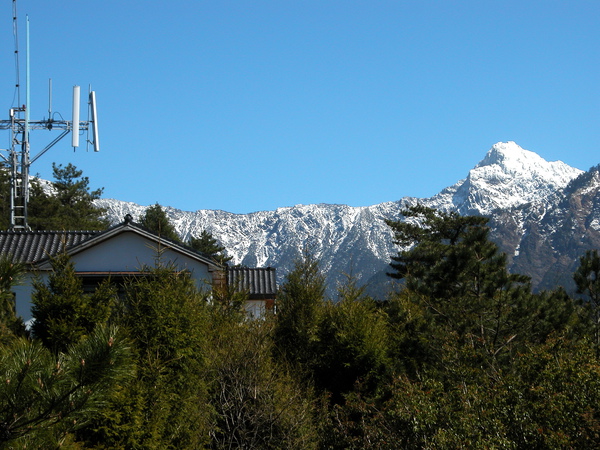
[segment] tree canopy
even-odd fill
[[[176,241],[180,241],[181,240],[172,223],[170,222],[166,213],[159,203],[148,207],[139,219],[140,224],[149,230],[164,238]]]
[[[0,324],[3,334],[0,349],[0,447],[15,448],[165,449],[228,448],[377,449],[466,448],[600,448],[600,361],[597,343],[597,286],[600,258],[594,251],[585,255],[574,278],[587,303],[571,297],[563,290],[533,293],[526,276],[507,273],[505,258],[489,240],[485,219],[440,212],[419,206],[405,209],[406,224],[390,222],[400,247],[392,262],[392,275],[405,281],[382,302],[373,300],[351,275],[339,288],[337,302],[327,298],[318,257],[306,250],[286,275],[277,299],[275,312],[255,320],[243,314],[247,293],[220,284],[200,290],[189,273],[168,263],[146,268],[120,285],[118,297],[108,285],[93,293],[84,292],[67,254],[53,259],[51,273],[36,281],[33,334],[30,341],[13,331],[8,290],[18,279],[20,268],[0,259]]]
[[[53,163],[53,173],[52,192],[46,192],[39,182],[33,182],[30,201],[28,207],[28,222],[32,229],[39,230],[101,230],[107,228],[110,223],[103,217],[106,211],[94,205],[94,200],[99,199],[103,191],[103,187],[92,191],[89,186],[89,178],[83,176],[83,172],[70,163],[64,166]]]
[[[208,256],[220,264],[223,265],[227,264],[232,258],[232,256],[227,256],[225,252],[225,247],[218,242],[209,231],[203,230],[199,237],[190,237],[188,244],[191,248]]]

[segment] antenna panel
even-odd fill
[[[80,114],[80,87],[76,85],[73,88],[73,110],[72,133],[72,147],[79,147],[79,136]]]
[[[95,91],[91,91],[89,95],[89,99],[91,111],[91,115],[93,138],[94,152],[100,152],[99,140],[98,125],[96,104],[96,100]]]

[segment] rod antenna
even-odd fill
[[[86,131],[92,134],[94,150],[99,152],[98,121],[97,117],[95,92],[91,91],[89,102],[91,120],[80,121],[80,86],[73,86],[73,113],[71,121],[65,120],[58,114],[61,120],[53,120],[52,115],[52,79],[49,80],[48,118],[39,121],[31,120],[30,34],[29,19],[27,15],[26,58],[26,102],[22,105],[20,94],[20,79],[18,39],[17,1],[13,0],[13,25],[16,80],[13,104],[9,110],[9,120],[0,120],[0,130],[10,130],[10,149],[0,149],[0,163],[8,167],[10,171],[10,222],[12,230],[25,230],[29,229],[28,223],[29,179],[30,168],[33,163],[68,134],[72,133],[72,146],[76,149],[79,145],[80,131]],[[42,129],[60,133],[54,139],[34,156],[30,158],[30,131]]]

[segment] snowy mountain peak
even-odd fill
[[[504,168],[508,171],[515,172],[521,172],[529,168],[544,165],[545,160],[535,153],[524,149],[514,142],[511,141],[507,142],[498,142],[489,150],[484,159],[477,164],[475,169],[482,167],[496,165]]]
[[[542,199],[559,189],[563,188],[572,180],[582,173],[581,170],[571,167],[561,161],[549,162],[533,152],[523,149],[515,142],[498,142],[489,150],[484,159],[479,162],[469,173],[467,178],[446,189],[432,199],[435,206],[442,209],[452,209],[464,214],[474,214],[489,215],[496,209],[514,207]],[[448,208],[448,202],[453,206]]]
[[[549,180],[557,180],[561,186],[571,180],[574,174],[578,175],[581,171],[571,167],[561,161],[549,162],[544,159],[535,153],[524,149],[514,142],[510,141],[508,142],[499,142],[492,146],[484,158],[470,173],[476,172],[480,169],[492,166],[504,173],[516,176],[540,176]],[[486,172],[488,169],[483,169],[482,172]]]
[[[404,198],[399,201],[365,207],[352,207],[344,205],[301,205],[279,208],[274,211],[262,211],[249,214],[236,214],[212,210],[189,212],[167,207],[166,212],[183,239],[198,235],[204,230],[210,231],[227,250],[228,255],[233,256],[233,263],[251,266],[277,266],[279,280],[293,267],[294,260],[308,245],[320,260],[330,288],[335,292],[336,283],[345,280],[345,274],[352,273],[362,281],[384,274],[391,255],[397,252],[391,229],[385,224],[385,219],[397,220],[401,218],[401,210],[407,204],[418,203],[445,211],[454,211],[464,214],[492,215],[495,210],[505,209],[511,218],[511,209],[527,203],[546,202],[582,172],[561,162],[549,162],[532,152],[523,149],[513,142],[500,142],[491,147],[482,161],[470,170],[467,177],[429,199]],[[96,204],[107,209],[108,215],[113,223],[120,222],[127,213],[138,218],[147,207],[115,200],[98,199]]]

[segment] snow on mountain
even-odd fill
[[[323,204],[287,207],[247,214],[234,214],[217,210],[184,211],[170,207],[165,207],[167,214],[184,240],[200,234],[205,228],[222,243],[234,264],[277,267],[279,280],[293,267],[294,261],[306,246],[319,258],[328,283],[330,296],[334,294],[336,284],[344,280],[345,274],[351,274],[364,283],[379,276],[386,271],[390,256],[397,253],[390,230],[384,219],[401,220],[401,209],[407,204],[419,203],[446,211],[457,211],[462,214],[477,214],[488,215],[497,209],[507,209],[542,200],[565,186],[583,172],[560,162],[547,162],[536,154],[523,149],[513,142],[499,142],[490,149],[483,160],[472,169],[466,178],[429,199],[404,198],[398,201],[363,207]],[[113,223],[120,222],[129,212],[136,220],[147,207],[114,199],[99,199],[96,204],[108,210],[108,216]]]
[[[510,208],[542,199],[565,186],[583,172],[560,161],[548,162],[535,153],[524,149],[512,142],[499,142],[490,149],[483,160],[470,171],[467,178],[442,191],[427,202],[430,206],[445,210],[455,210],[462,214],[474,214],[489,215],[496,209]]]
[[[547,198],[511,209],[499,210],[492,216],[490,223],[491,232],[503,251],[509,255],[509,262],[513,271],[530,275],[532,282],[538,289],[550,289],[559,284],[572,293],[574,289],[572,275],[579,263],[579,259],[587,250],[600,248],[600,166],[593,168],[574,179],[563,189],[558,190]]]

